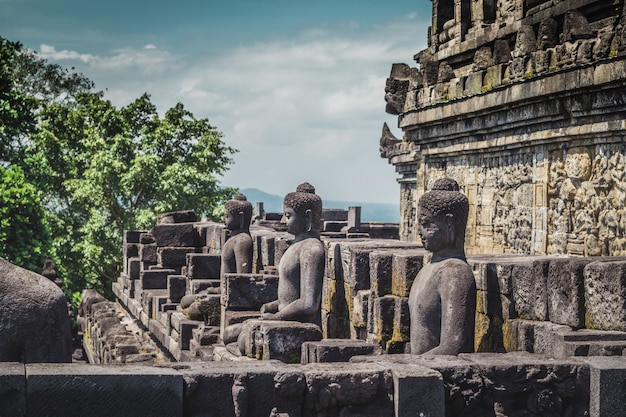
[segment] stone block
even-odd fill
[[[512,319],[517,317],[513,302],[509,296],[496,292],[478,290],[476,300],[476,311],[487,315],[490,317],[497,317],[501,319]]]
[[[123,245],[123,255],[125,259],[126,259],[139,256],[139,249],[140,245],[137,243],[129,243]]]
[[[366,328],[368,319],[368,305],[370,297],[371,290],[362,290],[357,292],[356,296],[353,299],[353,307],[352,311],[351,320],[353,326],[359,328]]]
[[[187,282],[189,294],[196,294],[202,291],[207,290],[212,293],[220,294],[220,288],[221,282],[217,279],[189,279]]]
[[[320,415],[335,416],[347,415],[372,416],[393,416],[393,400],[390,392],[388,367],[373,363],[318,363],[301,366],[305,377],[307,390],[304,402],[303,415],[308,416]]]
[[[590,417],[619,417],[624,416],[626,392],[626,362],[623,357],[590,357],[582,359],[589,365],[590,371],[590,396],[589,413]]]
[[[275,240],[273,236],[261,236],[261,261],[264,268],[268,266],[276,266],[274,254],[275,254]]]
[[[150,318],[153,319],[157,319],[158,315],[161,310],[163,305],[165,305],[168,301],[168,296],[166,295],[155,295],[151,297],[151,301],[150,306],[151,308],[150,313],[151,311]]]
[[[393,381],[394,411],[394,416],[399,417],[445,417],[445,393],[442,375],[438,372],[424,367],[411,365],[404,366],[396,365],[391,370]]]
[[[130,280],[136,280],[140,278],[141,265],[140,258],[137,257],[128,259],[128,266],[127,270],[128,274]]]
[[[197,246],[198,234],[196,229],[193,223],[176,223],[174,224],[158,224],[151,230],[151,234],[154,236],[157,247],[193,247]]]
[[[410,322],[408,304],[408,298],[392,296],[385,296],[383,297],[371,297],[370,302],[372,306],[370,321],[371,321],[371,331],[375,336],[378,341],[392,344],[400,342],[408,342],[410,339]]]
[[[483,377],[483,405],[485,414],[492,413],[496,410],[502,415],[530,415],[534,414],[542,416],[567,414],[574,416],[588,416],[589,398],[589,370],[584,362],[574,358],[554,359],[541,355],[532,355],[524,352],[501,354],[490,353],[476,354],[461,354],[458,358],[470,361],[473,369]],[[444,374],[444,384],[449,384]],[[468,413],[452,415],[470,415]]]
[[[220,329],[219,326],[200,326],[192,330],[193,340],[200,346],[206,346],[214,344],[218,342],[220,333]]]
[[[608,262],[598,261],[588,264],[584,270],[585,306],[586,306],[585,327],[602,330],[609,330],[626,331],[626,305],[624,301],[626,297],[626,260]]]
[[[313,342],[304,342],[302,345],[302,353],[301,364],[311,363],[332,362],[348,362],[352,356],[373,355],[382,355],[382,350],[379,345],[360,340],[342,339],[324,339],[324,340]]]
[[[322,220],[326,221],[347,222],[348,218],[348,211],[343,209],[324,209],[322,212]]]
[[[222,308],[221,303],[221,295],[217,294],[200,294],[196,296],[195,305],[195,309],[203,315],[205,323],[210,326],[219,326],[221,319],[221,312]]]
[[[265,417],[270,416],[274,407],[279,412],[294,416],[302,416],[302,401],[306,388],[304,377],[299,369],[280,367],[270,361],[255,361],[250,360],[243,362],[227,362],[215,361],[208,363],[194,363],[192,367],[175,365],[183,376],[186,384],[184,410],[185,415],[214,417],[231,416]]]
[[[123,245],[130,244],[136,244],[140,243],[140,240],[141,234],[148,232],[144,230],[124,230],[123,235]]]
[[[157,263],[157,246],[154,244],[142,244],[139,248],[139,258],[142,263]]]
[[[393,253],[388,251],[374,251],[369,254],[370,274],[370,285],[371,291],[374,297],[379,297],[391,294],[392,284],[392,263]]]
[[[157,263],[161,266],[165,268],[180,268],[186,265],[187,258],[186,257],[188,253],[194,253],[197,249],[194,247],[158,247],[157,254]]]
[[[184,314],[177,312],[171,313],[172,337],[178,341],[178,345],[181,350],[189,350],[189,342],[193,335],[192,333],[194,329],[202,325],[202,322],[194,320],[189,320]]]
[[[6,362],[0,364],[0,416],[23,417],[27,416],[27,394],[26,381],[25,364]]]
[[[143,290],[154,289],[167,289],[167,279],[168,275],[175,275],[176,271],[173,269],[151,269],[153,270],[141,271],[140,276],[141,285]]]
[[[276,359],[286,363],[299,363],[301,359],[302,344],[307,341],[318,341],[322,339],[322,333],[320,327],[314,324],[291,321],[253,320],[249,320],[243,323],[242,333],[247,334],[247,342],[245,348],[245,355],[252,358],[267,360],[272,359]]]
[[[407,251],[405,252],[396,252],[393,254],[392,265],[392,277],[391,294],[401,297],[408,297],[413,281],[423,266],[425,251]]]
[[[502,79],[504,70],[503,69],[503,64],[498,64],[500,65],[495,65],[488,68],[485,73],[483,81],[482,91],[488,91],[498,87],[502,85]]]
[[[464,89],[464,95],[473,95],[482,93],[484,71],[477,71],[469,74],[465,80]]]
[[[541,321],[548,320],[547,281],[549,262],[547,259],[542,259],[531,262],[521,262],[514,265],[511,273],[512,277],[513,300],[515,304],[515,309],[519,317],[524,319]]]
[[[53,364],[30,364],[26,366],[28,416],[109,416],[113,413],[119,413],[128,416],[144,416],[148,415],[171,416],[183,416],[183,376],[171,369],[132,365],[118,366],[108,366],[69,364],[65,365]]]
[[[254,311],[242,311],[226,310],[222,306],[222,311],[220,328],[221,334],[223,334],[223,330],[227,327],[232,324],[242,323],[249,319],[257,319],[260,317],[260,313],[258,310]]]
[[[221,256],[216,254],[187,253],[186,257],[187,275],[190,279],[220,279],[221,260]]]
[[[157,224],[187,223],[192,223],[198,221],[196,213],[192,210],[182,210],[171,212],[161,213],[157,215]]]
[[[185,295],[187,287],[187,277],[183,275],[168,275],[167,279],[168,299],[170,303],[179,303],[182,297]]]
[[[489,261],[470,259],[467,261],[473,269],[476,281],[477,290],[501,293],[507,295],[512,294],[512,278],[513,268],[517,263],[515,262]]]
[[[570,326],[574,328],[580,328],[584,327],[584,318],[585,312],[584,301],[584,268],[592,260],[577,258],[571,259],[553,259],[550,263],[547,282],[548,296],[548,316],[551,322]]]
[[[278,299],[278,275],[252,274],[224,274],[223,278],[225,282],[223,290],[223,304],[227,309],[244,310],[259,310],[263,304],[273,301]]]
[[[225,241],[227,230],[222,223],[210,222],[204,223],[197,223],[194,225],[197,231],[198,237],[198,246],[204,247],[203,252],[214,254],[219,254],[222,246]]]

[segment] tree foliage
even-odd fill
[[[5,259],[29,269],[40,272],[42,267],[45,256],[51,249],[51,243],[49,229],[47,224],[45,211],[40,199],[40,194],[33,185],[27,182],[20,167],[12,166],[5,168],[0,166],[0,253],[4,254]]]
[[[225,145],[221,134],[205,119],[198,119],[180,103],[160,115],[147,93],[119,109],[103,97],[103,93],[92,91],[93,84],[86,78],[50,64],[29,52],[16,50],[15,69],[11,72],[13,90],[36,103],[36,125],[11,133],[14,139],[22,135],[26,140],[14,140],[19,145],[6,154],[4,159],[23,170],[25,181],[41,193],[41,200],[46,210],[44,221],[52,235],[52,251],[60,273],[73,293],[92,286],[104,292],[120,273],[122,230],[152,228],[157,213],[176,210],[192,209],[211,218],[214,211],[232,194],[233,190],[221,188],[215,176],[225,172],[235,150]]]

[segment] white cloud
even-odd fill
[[[42,44],[41,55],[52,60],[75,61],[77,69],[96,82],[97,88],[106,89],[106,96],[117,105],[124,105],[147,91],[161,112],[180,101],[198,117],[206,117],[223,133],[228,144],[240,150],[230,171],[224,177],[223,184],[244,188],[255,187],[277,194],[288,192],[305,179],[314,184],[323,197],[334,200],[398,202],[399,191],[393,167],[379,157],[378,144],[383,121],[395,128],[397,118],[384,114],[384,84],[393,63],[404,62],[411,64],[413,55],[425,47],[427,22],[412,15],[364,29],[353,23],[310,29],[288,39],[277,39],[235,47],[220,55],[198,56],[192,48],[168,52],[149,44],[140,49],[122,48],[105,57],[58,50],[51,46]]]

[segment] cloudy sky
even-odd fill
[[[392,64],[400,61],[414,66],[412,55],[425,48],[432,4],[430,0],[396,0],[392,2],[364,0],[221,0],[124,0],[89,2],[74,0],[0,0],[0,36],[22,43],[50,61],[83,73],[117,106],[124,106],[145,92],[149,93],[161,113],[181,101],[197,118],[206,118],[224,134],[225,143],[239,150],[229,171],[221,180],[222,184],[242,188],[258,188],[273,194],[284,195],[302,182],[310,181],[324,199],[351,201],[398,203],[399,191],[393,166],[379,156],[378,143],[383,123],[387,122],[396,136],[401,137],[396,117],[385,113],[384,86]]]

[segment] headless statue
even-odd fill
[[[473,352],[476,297],[476,288],[473,272],[465,260],[464,243],[469,206],[466,196],[460,192],[457,182],[447,177],[434,182],[433,189],[422,196],[418,203],[418,232],[424,248],[432,253],[431,261],[420,270],[411,288],[409,299],[410,321],[410,345],[412,354],[437,354],[456,355],[460,353]]]
[[[252,273],[253,243],[249,228],[252,216],[252,205],[242,193],[237,193],[234,198],[225,203],[224,221],[225,227],[230,231],[230,237],[224,244],[221,251],[222,258],[221,263],[221,275],[228,273]],[[208,292],[203,293],[184,296],[181,302],[181,307],[184,313],[188,318],[196,320],[202,320],[205,314],[202,301],[208,294]]]
[[[315,192],[314,187],[307,182],[298,186],[296,192],[289,193],[284,200],[284,215],[282,220],[287,226],[287,232],[295,236],[294,241],[282,256],[278,266],[279,279],[278,288],[278,299],[263,305],[260,311],[262,320],[273,320],[296,321],[321,325],[321,298],[325,260],[324,246],[320,239],[322,200]],[[243,352],[245,333],[241,333],[241,324],[234,324],[225,329],[223,338],[225,343],[229,343],[235,340],[241,334],[238,342],[239,350]]]

